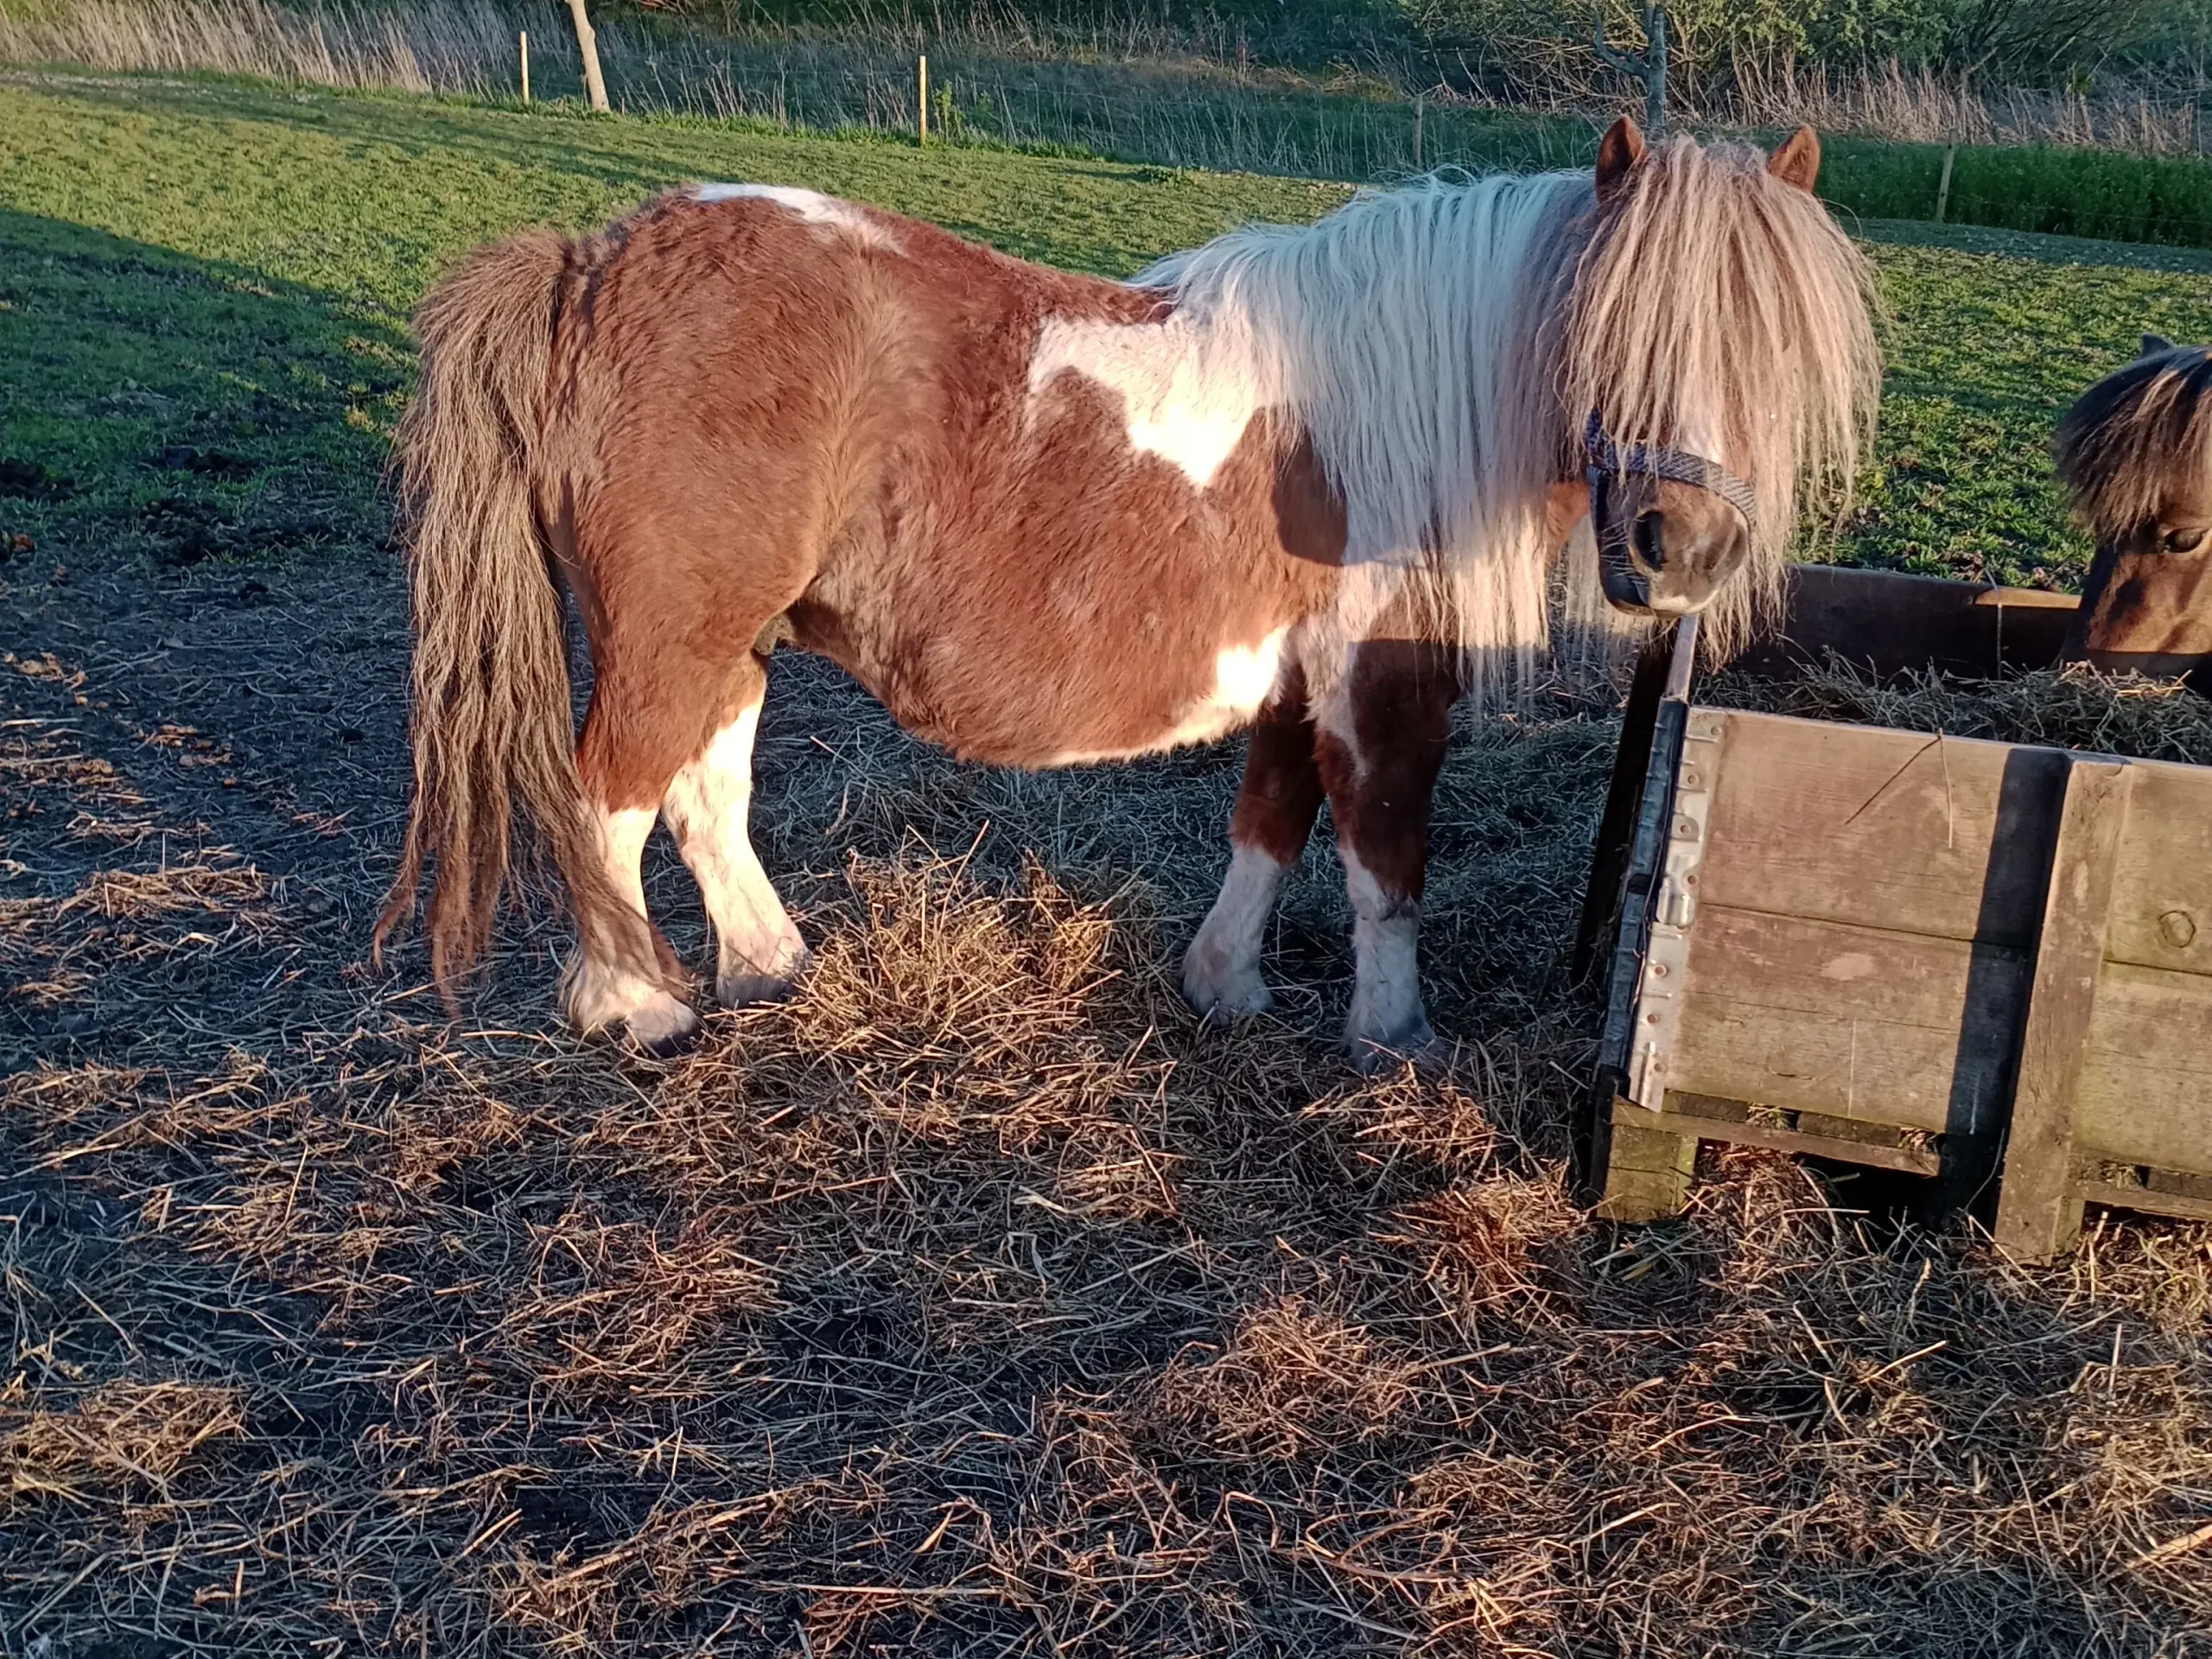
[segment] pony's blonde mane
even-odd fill
[[[1303,426],[1347,510],[1349,563],[1414,577],[1365,583],[1379,605],[1411,592],[1435,637],[1459,644],[1481,690],[1529,677],[1553,628],[1544,492],[1578,470],[1580,419],[1595,406],[1620,440],[1675,438],[1688,403],[1716,432],[1721,462],[1757,483],[1762,518],[1751,578],[1718,604],[1715,634],[1732,645],[1778,583],[1803,479],[1847,485],[1879,396],[1868,278],[1859,255],[1813,197],[1770,176],[1757,150],[1676,139],[1651,151],[1615,204],[1599,213],[1589,172],[1420,180],[1394,189],[1366,191],[1311,227],[1246,227],[1156,264],[1132,282],[1171,291],[1199,380],[1239,385],[1254,406],[1286,408]],[[1602,619],[1593,559],[1574,559],[1565,605],[1574,620]]]
[[[1565,312],[1560,385],[1566,408],[1579,416],[1596,409],[1610,433],[1624,441],[1691,442],[1754,486],[1759,515],[1748,568],[1704,613],[1704,638],[1719,660],[1745,644],[1754,626],[1774,613],[1802,505],[1846,506],[1879,409],[1881,365],[1874,324],[1878,302],[1870,268],[1822,205],[1809,193],[1772,175],[1759,149],[1734,143],[1706,146],[1683,136],[1661,143],[1630,172],[1580,258]]]
[[[1311,227],[1248,226],[1162,262],[1132,280],[1171,290],[1205,380],[1242,381],[1251,406],[1285,409],[1301,424],[1345,507],[1355,610],[1412,601],[1424,631],[1460,645],[1477,679],[1526,678],[1548,632],[1542,493],[1565,463],[1562,421],[1548,372],[1531,372],[1531,354],[1548,350],[1543,323],[1582,244],[1575,231],[1592,200],[1586,173],[1448,181],[1433,175],[1395,189],[1366,191]],[[1345,617],[1354,638],[1368,618]]]
[[[2061,420],[2053,441],[2053,455],[2059,475],[2073,494],[2077,512],[2100,542],[2116,541],[2161,514],[2177,474],[2203,471],[2212,461],[2212,353],[2202,347],[2176,347],[2148,342],[2152,349],[2087,390]]]

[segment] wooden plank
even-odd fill
[[[2026,949],[2034,939],[2066,759],[2062,752],[1732,711],[1728,716],[1700,884],[1702,901],[1732,908]]]
[[[1934,1151],[1884,1144],[1848,1135],[1829,1135],[1675,1111],[1655,1113],[1626,1102],[1617,1107],[1617,1124],[1664,1132],[1686,1140],[1707,1139],[1815,1155],[1907,1173],[1932,1177],[1940,1171],[1940,1160]]]
[[[2011,1080],[2012,1052],[2030,979],[2029,958],[2016,949],[1732,909],[1702,903],[1693,931],[1679,1043],[1670,1064],[1669,1087],[1682,1091],[1861,1122],[1963,1135],[1993,1135]]]
[[[2076,1154],[2088,1159],[2212,1174],[2212,977],[2107,962],[2088,1031],[2075,1118]]]
[[[2138,761],[2128,823],[2120,850],[2107,955],[2113,961],[2212,976],[2212,768]]]
[[[2079,1195],[2083,1200],[2195,1220],[2212,1221],[2212,1200],[2139,1186],[2098,1180],[2087,1180],[2080,1184]]]
[[[2082,1205],[2074,1181],[2075,1107],[2104,957],[2118,849],[2128,814],[2133,772],[2126,761],[2070,758],[2062,819],[2055,850],[2004,1160],[1995,1237],[1999,1247],[2024,1260],[2044,1261],[2071,1246],[2078,1234]]]
[[[1834,656],[1883,679],[1934,667],[1948,673],[1986,677],[2004,669],[2041,669],[2056,663],[2079,601],[2072,595],[1834,566],[1793,564],[1788,572],[1783,621],[1777,632],[1757,642],[1731,666],[1765,679],[1796,680]]]

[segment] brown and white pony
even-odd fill
[[[807,954],[747,839],[750,758],[771,648],[783,639],[834,658],[913,731],[967,758],[1030,768],[1116,760],[1253,728],[1225,883],[1184,963],[1190,1001],[1223,1018],[1267,1007],[1259,957],[1270,904],[1326,797],[1354,911],[1357,976],[1346,1037],[1359,1060],[1428,1041],[1415,963],[1429,801],[1455,696],[1509,689],[1548,642],[1555,556],[1587,500],[1598,533],[1567,580],[1567,607],[1601,617],[1600,593],[1645,613],[1705,609],[1722,641],[1740,636],[1777,583],[1802,485],[1847,480],[1870,428],[1879,383],[1864,264],[1811,193],[1819,148],[1807,130],[1767,156],[1677,137],[1651,150],[1626,121],[1606,134],[1594,172],[1421,181],[1358,198],[1312,227],[1242,229],[1120,283],[1020,263],[923,223],[798,189],[710,184],[664,195],[594,237],[532,232],[476,253],[430,293],[417,315],[423,381],[398,440],[413,577],[415,792],[403,865],[378,938],[410,912],[427,860],[433,973],[448,993],[487,942],[518,804],[535,823],[569,890],[581,939],[563,984],[567,1017],[664,1050],[697,1027],[686,978],[644,909],[639,853],[657,818],[668,824],[710,912],[725,1005],[779,995]],[[595,676],[580,741],[571,732],[562,588],[580,607]]]
[[[2138,358],[2089,388],[2062,419],[2053,447],[2057,468],[2096,541],[2096,552],[2063,655],[2105,668],[2188,677],[2194,687],[2212,695],[2212,348],[2177,346],[2159,335],[2145,334]]]

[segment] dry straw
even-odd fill
[[[2109,1220],[2054,1269],[2017,1271],[1968,1235],[1896,1230],[1778,1155],[1722,1154],[1681,1224],[1629,1233],[1592,1224],[1562,1198],[1560,1122],[1588,1054],[1585,1013],[1549,972],[1569,930],[1613,732],[1604,705],[1541,692],[1511,721],[1457,727],[1439,804],[1429,973],[1459,1053],[1439,1075],[1350,1080],[1327,1040],[1348,982],[1337,874],[1317,849],[1270,943],[1283,1017],[1226,1035],[1194,1032],[1168,971],[1217,875],[1236,747],[1050,778],[957,766],[906,739],[825,665],[777,659],[755,820],[820,959],[792,1003],[714,1020],[697,1054],[660,1068],[551,1032],[537,992],[497,991],[451,1026],[416,980],[363,977],[358,954],[397,834],[388,816],[354,834],[303,795],[291,818],[178,770],[154,747],[87,753],[98,728],[48,681],[16,678],[0,776],[41,804],[10,849],[58,887],[0,913],[0,960],[18,983],[97,962],[91,1030],[0,1084],[0,1291],[14,1336],[0,1395],[6,1643],[24,1653],[133,1638],[188,1652],[1313,1654],[1385,1652],[2183,1653],[2212,1620],[2203,1507],[2212,1489],[2212,1249],[2202,1228]],[[2080,676],[1884,691],[1830,674],[1787,698],[1793,709],[2212,759],[2203,705]],[[295,671],[302,696],[333,690],[346,661],[304,640]],[[399,734],[385,721],[370,758],[397,779]],[[671,860],[651,877],[683,912]],[[505,950],[550,944],[511,922]]]

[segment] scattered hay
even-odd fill
[[[171,1482],[205,1442],[240,1436],[246,1427],[239,1391],[220,1385],[167,1381],[149,1384],[117,1380],[86,1392],[70,1410],[23,1409],[20,1373],[6,1395],[0,1395],[0,1466],[7,1470],[10,1493],[17,1500],[44,1495],[80,1503],[92,1493],[132,1489],[166,1498]]]
[[[1699,689],[1700,701],[1820,719],[2201,765],[2212,765],[2212,700],[2190,691],[2181,680],[2105,673],[2086,664],[2012,674],[1993,680],[1960,680],[1929,672],[1882,683],[1839,662],[1785,686],[1763,684],[1724,673]]]
[[[1561,693],[1502,723],[1459,722],[1438,800],[1426,965],[1438,1025],[1459,1040],[1438,1072],[1354,1079],[1334,1052],[1351,973],[1338,874],[1318,847],[1293,880],[1269,947],[1281,1014],[1229,1032],[1198,1031],[1176,995],[1173,955],[1212,896],[1235,747],[1053,779],[958,767],[911,742],[819,664],[777,662],[755,822],[818,959],[791,1003],[713,1016],[697,1052],[654,1065],[550,1027],[551,929],[516,919],[496,984],[457,1027],[412,983],[344,977],[359,939],[287,900],[309,887],[365,915],[387,867],[310,803],[264,830],[147,783],[168,749],[122,752],[114,779],[171,826],[207,810],[222,837],[176,836],[168,864],[211,873],[167,887],[77,868],[0,936],[10,972],[50,961],[82,928],[125,926],[167,948],[99,958],[108,1037],[0,1081],[0,1303],[14,1323],[0,1435],[18,1507],[0,1542],[9,1649],[60,1653],[124,1639],[221,1652],[1309,1655],[1390,1652],[2190,1655],[2212,1627],[2212,1230],[2107,1217],[2067,1262],[2022,1271],[1967,1232],[1880,1231],[1789,1159],[1744,1149],[1713,1154],[1687,1217],[1640,1230],[1598,1224],[1565,1198],[1561,1124],[1589,1058],[1588,1019],[1559,971],[1611,753],[1611,712]],[[2044,687],[1802,688],[1799,711],[2069,734],[2202,756],[2199,708],[2073,677]],[[91,773],[41,772],[52,868],[111,849],[61,830]],[[649,888],[696,960],[703,923],[673,861],[657,857]]]

